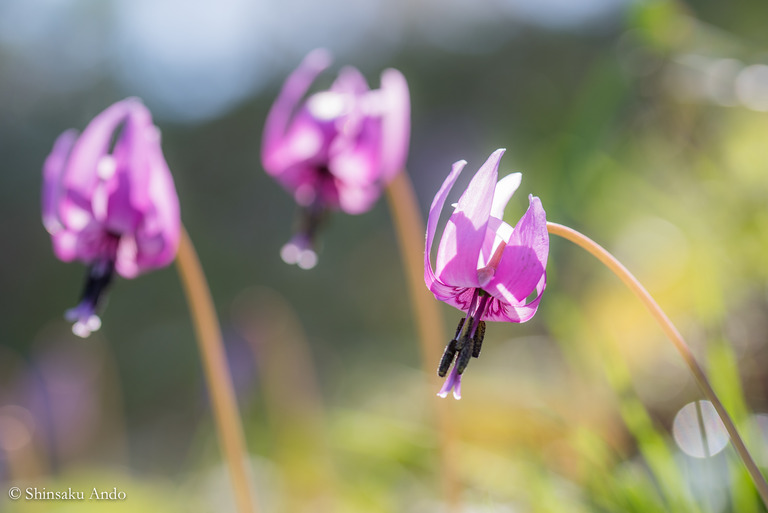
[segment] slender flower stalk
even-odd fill
[[[392,216],[403,265],[405,269],[412,305],[414,309],[422,357],[422,364],[425,374],[430,377],[430,386],[438,388],[439,382],[432,366],[434,362],[439,360],[446,337],[437,302],[433,301],[431,295],[423,286],[423,249],[425,228],[411,180],[407,172],[403,170],[392,179],[386,189],[386,196]],[[456,456],[456,443],[457,436],[452,419],[452,411],[445,401],[435,401],[436,427],[439,434],[443,495],[450,511],[459,511],[461,490],[457,473]]]
[[[768,484],[758,468],[754,460],[745,445],[733,421],[712,387],[705,373],[696,360],[692,352],[682,336],[661,308],[647,291],[634,276],[611,254],[595,242],[579,232],[568,227],[548,221],[547,225],[548,233],[562,237],[576,244],[594,256],[624,282],[627,287],[635,294],[646,307],[679,352],[687,365],[705,397],[712,403],[726,428],[733,445],[746,467],[764,504],[768,508]]]
[[[197,337],[220,444],[228,465],[237,507],[238,513],[249,513],[257,511],[247,467],[248,456],[232,379],[227,362],[219,323],[208,286],[198,257],[187,231],[182,226],[177,258],[177,269],[185,291]]]

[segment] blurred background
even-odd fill
[[[768,466],[768,143],[768,5],[761,1],[497,0],[250,1],[246,0],[1,0],[0,13],[0,229],[2,234],[0,385],[0,511],[73,511],[67,502],[8,500],[10,483],[52,489],[122,489],[128,500],[75,507],[103,511],[234,511],[182,289],[174,267],[113,284],[100,331],[85,340],[73,336],[62,312],[77,303],[86,269],[56,260],[40,220],[41,166],[57,135],[71,126],[82,130],[92,117],[122,97],[139,96],[153,112],[180,198],[182,218],[200,254],[222,323],[263,511],[445,512],[432,408],[436,399],[424,376],[406,284],[386,201],[362,216],[334,215],[321,236],[320,262],[309,272],[284,264],[278,254],[297,222],[294,202],[260,167],[259,150],[264,118],[284,79],[310,49],[323,46],[335,53],[336,65],[356,65],[376,87],[384,67],[402,70],[411,89],[412,133],[408,166],[424,214],[454,160],[470,162],[449,203],[493,150],[507,148],[499,174],[523,171],[523,185],[505,213],[511,225],[523,214],[529,192],[541,197],[549,219],[581,230],[614,252],[659,301],[692,346],[764,469]],[[489,324],[482,356],[468,367],[460,403],[447,398],[458,436],[462,512],[765,511],[707,403],[695,405],[700,396],[680,358],[644,310],[610,273],[568,242],[552,237],[547,289],[536,317],[526,325]],[[446,331],[453,331],[461,313],[441,304]]]

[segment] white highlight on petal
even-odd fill
[[[80,231],[91,221],[91,213],[79,207],[71,205],[65,210],[63,217],[64,223],[67,228],[73,231]]]
[[[47,217],[43,219],[43,223],[44,227],[48,233],[52,235],[56,234],[61,231],[63,227],[57,218],[53,217]]]
[[[97,165],[97,174],[100,179],[105,181],[110,179],[114,174],[116,170],[117,164],[115,158],[111,155],[104,155],[99,161]]]
[[[91,201],[91,206],[94,218],[98,221],[103,223],[106,219],[108,211],[108,193],[104,183],[100,183],[95,189]]]
[[[309,111],[316,119],[323,121],[327,121],[335,119],[345,114],[349,111],[349,96],[330,91],[325,91],[314,94],[308,99],[306,104]]]
[[[73,233],[69,231],[61,231],[56,234],[55,244],[60,251],[69,253],[70,252],[74,252],[77,244],[77,236]]]
[[[137,276],[140,271],[137,261],[138,253],[138,246],[135,237],[131,235],[122,235],[117,249],[116,262],[116,269],[119,274],[126,278],[132,278]]]

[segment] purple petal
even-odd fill
[[[485,272],[482,268],[488,266],[499,246],[502,242],[506,245],[512,235],[513,229],[510,225],[498,218],[491,215],[488,221],[486,234],[481,251],[479,263],[478,278],[482,287],[487,283],[490,276],[484,279]]]
[[[77,130],[67,130],[58,137],[51,152],[44,163],[42,197],[42,217],[45,228],[52,235],[63,228],[60,220],[58,211],[62,193],[62,186],[61,181],[68,157],[77,138]]]
[[[449,305],[454,307],[463,312],[468,312],[477,289],[473,288],[469,288],[451,287],[436,281],[431,290],[436,299],[444,302]]]
[[[86,226],[81,229],[74,232],[68,232],[75,234],[75,257],[80,261],[87,264],[92,263],[101,258],[103,258],[108,251],[109,244],[108,237],[105,233],[100,223],[93,219],[91,219]],[[61,237],[55,237],[54,246],[58,257],[63,259],[59,251],[66,251],[65,246],[69,241]]]
[[[337,188],[339,208],[347,214],[356,215],[364,213],[370,210],[380,195],[381,190],[378,184],[373,183],[360,186],[352,184],[346,184],[342,181],[337,181]]]
[[[436,274],[443,283],[461,287],[480,287],[477,271],[479,257],[486,234],[486,229],[493,200],[493,195],[497,180],[499,161],[505,150],[500,148],[492,154],[478,171],[461,197],[444,230],[438,250],[436,264]]]
[[[522,173],[512,173],[499,180],[495,188],[490,216],[503,220],[505,207],[517,189],[518,189],[522,179]]]
[[[168,265],[175,258],[179,242],[181,227],[179,204],[172,176],[162,153],[159,137],[155,128],[150,126],[146,134],[147,138],[139,151],[143,158],[137,162],[145,166],[147,183],[136,183],[143,188],[141,195],[146,195],[147,203],[142,206],[141,220],[132,237],[128,237],[121,241],[116,264],[116,271],[126,278],[131,278],[145,271]]]
[[[267,168],[265,164],[265,170],[287,189],[291,191],[295,190],[290,186],[291,180],[282,176],[292,167],[301,164],[317,169],[318,165],[326,164],[329,147],[333,134],[327,132],[331,129],[329,123],[321,124],[304,109],[300,109],[296,116],[279,144],[274,147],[269,156],[271,167]]]
[[[545,286],[545,270],[548,258],[549,240],[546,224],[546,215],[538,197],[529,196],[529,209],[519,221],[515,227],[494,274],[484,289],[495,297],[504,301],[514,307],[523,306],[527,297],[536,289],[540,288],[539,295]]]
[[[148,149],[151,144],[159,144],[159,132],[153,125],[149,111],[143,104],[136,102],[131,106],[122,131],[111,156],[105,157],[101,162],[105,164],[111,159],[113,170],[111,175],[102,175],[108,195],[108,200],[105,215],[101,221],[107,231],[119,234],[125,234],[135,231],[143,215],[154,206],[149,191],[150,170],[148,160]]]
[[[63,179],[63,184],[70,194],[84,198],[90,198],[99,181],[98,169],[100,161],[108,152],[115,131],[125,118],[131,107],[138,100],[130,98],[114,104],[99,114],[91,121],[73,146]]]
[[[381,89],[384,94],[384,116],[382,122],[382,146],[381,157],[382,177],[385,182],[390,180],[393,176],[404,168],[409,149],[410,127],[410,96],[407,82],[402,73],[394,69],[388,69],[383,72],[381,79]]]
[[[340,70],[338,76],[330,87],[330,91],[346,95],[357,96],[361,95],[370,90],[370,88],[362,74],[355,68],[350,66],[346,66]]]
[[[431,254],[432,246],[440,215],[448,195],[450,191],[467,162],[463,160],[454,163],[450,173],[441,186],[434,198],[429,211],[427,225],[426,242],[424,258],[424,279],[427,287],[434,293],[443,296],[449,296],[452,288],[442,283],[436,278],[431,262]],[[442,300],[442,296],[437,298]]]
[[[481,319],[487,321],[509,322],[520,323],[530,320],[535,314],[541,299],[541,295],[546,285],[546,274],[543,274],[541,278],[540,283],[537,287],[538,295],[530,303],[524,304],[512,304],[503,299],[493,297],[489,300]]]
[[[279,173],[284,168],[274,161],[275,155],[279,150],[282,142],[287,132],[290,121],[301,100],[319,73],[320,73],[330,65],[331,59],[330,55],[325,49],[317,49],[307,55],[296,70],[289,76],[268,115],[265,125],[262,144],[262,163],[267,172],[274,175]]]
[[[360,121],[359,130],[352,138],[346,137],[343,132],[336,137],[330,149],[331,154],[329,168],[333,175],[345,182],[359,186],[372,184],[381,185],[381,124],[379,120],[371,118],[367,118]]]
[[[61,229],[52,234],[52,240],[54,253],[58,259],[65,262],[69,262],[75,260],[77,257],[77,234],[71,231],[65,229]]]

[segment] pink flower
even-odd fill
[[[549,245],[545,213],[538,197],[529,196],[529,208],[514,228],[503,221],[504,208],[520,184],[521,173],[510,174],[497,182],[499,161],[505,150],[499,149],[493,153],[478,171],[459,200],[445,228],[438,248],[434,270],[430,255],[439,217],[449,192],[465,165],[465,161],[456,162],[434,199],[429,212],[424,265],[425,283],[435,297],[467,313],[467,318],[460,321],[456,334],[446,348],[437,373],[443,378],[456,358],[455,365],[438,395],[444,398],[451,389],[455,397],[460,398],[461,376],[471,356],[478,357],[485,330],[485,321],[525,322],[535,315],[546,281],[546,267]],[[527,301],[534,292],[536,298]]]
[[[317,229],[329,211],[340,210],[349,214],[359,214],[368,211],[380,196],[382,188],[404,165],[407,156],[410,125],[410,107],[407,83],[399,71],[392,69],[383,71],[380,89],[371,90],[358,70],[350,67],[344,68],[328,90],[305,96],[316,76],[330,65],[331,58],[325,50],[315,50],[308,55],[286,81],[266,120],[262,148],[262,162],[265,170],[290,192],[303,210],[300,231],[280,252],[284,260],[304,268],[312,268],[318,260],[314,251],[314,240]]]
[[[94,118],[79,137],[75,130],[65,131],[56,141],[52,151],[45,161],[42,194],[42,217],[45,228],[51,234],[55,255],[64,262],[79,260],[89,267],[81,303],[66,313],[67,319],[74,322],[73,332],[84,337],[100,327],[101,321],[95,313],[115,271],[125,278],[133,278],[143,272],[168,265],[175,257],[180,235],[180,220],[178,199],[170,172],[161,151],[159,130],[152,123],[150,112],[138,99],[129,98],[111,106]]]

